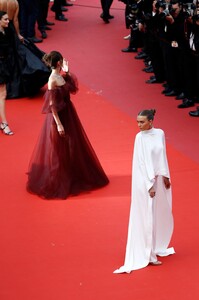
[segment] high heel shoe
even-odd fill
[[[2,122],[0,126],[0,131],[1,129],[3,134],[4,133],[6,135],[13,135],[14,134],[10,129],[7,123]]]

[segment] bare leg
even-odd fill
[[[6,84],[0,84],[0,116],[1,120],[3,123],[7,123],[6,116],[5,107],[6,91]]]
[[[0,129],[4,131],[3,132],[7,135],[13,135],[13,133],[10,129],[7,122],[6,115],[5,103],[6,95],[6,84],[0,84],[0,114],[1,122],[2,122],[0,126]]]

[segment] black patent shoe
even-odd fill
[[[46,21],[45,25],[48,26],[52,26],[56,24],[53,22]]]
[[[110,23],[108,19],[109,18],[103,18],[104,23],[106,23],[106,24]]]
[[[147,73],[153,73],[154,71],[152,66],[150,66],[143,69],[143,71]]]
[[[42,39],[46,39],[47,38],[47,34],[44,29],[43,31],[42,29],[41,34]]]
[[[44,30],[49,30],[47,31],[52,30],[52,28],[48,26],[45,25],[44,28]]]
[[[144,52],[140,53],[134,57],[136,58],[134,59],[144,59],[148,57]]]
[[[196,111],[191,111],[190,110],[189,115],[195,117],[199,117],[199,105],[196,109]]]
[[[115,17],[112,15],[107,15],[109,16],[105,19],[113,19]],[[100,15],[100,18],[104,19],[104,16],[102,12]]]
[[[105,24],[106,23],[107,24],[111,22],[109,20],[108,17],[106,17],[102,16],[102,18]]]
[[[60,15],[60,16],[55,17],[56,20],[61,21],[68,21],[68,20],[64,15]]]
[[[61,11],[65,12],[69,10],[63,6],[61,6]]]
[[[167,96],[176,96],[177,94],[174,90],[170,90],[169,92],[164,93],[166,97]]]
[[[194,101],[186,98],[184,99],[183,100],[182,104],[178,105],[178,108],[186,108],[194,106]]]
[[[164,87],[166,88],[160,93],[164,94],[168,93],[172,91],[172,89],[168,87]]]
[[[162,83],[162,81],[157,80],[156,77],[154,77],[150,78],[150,79],[146,81],[146,83],[151,84],[158,83]]]
[[[31,37],[27,39],[29,40],[29,41],[33,43],[40,43],[44,40],[34,37]]]
[[[127,53],[133,52],[137,52],[137,48],[133,48],[127,47],[129,48],[125,48],[121,50],[122,52]]]

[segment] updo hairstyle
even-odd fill
[[[154,118],[156,111],[155,109],[151,109],[149,110],[143,110],[138,113],[138,116],[146,116],[149,121],[152,120],[154,120]]]
[[[44,55],[43,58],[44,63],[49,67],[53,69],[55,69],[57,66],[58,61],[63,61],[63,57],[60,52],[56,51],[52,51],[49,53]]]

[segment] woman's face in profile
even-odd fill
[[[140,130],[141,131],[143,131],[148,130],[152,128],[152,120],[148,120],[146,116],[137,116],[137,123]]]
[[[9,21],[8,15],[6,13],[5,16],[4,14],[0,20],[0,25],[3,29],[4,28],[8,27]]]

